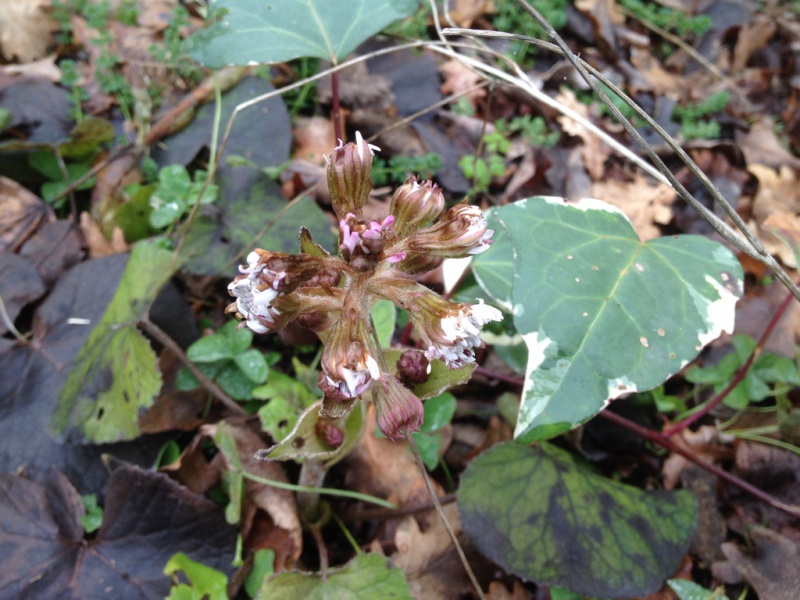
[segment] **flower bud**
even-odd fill
[[[461,258],[470,255],[482,253],[489,248],[494,231],[487,228],[487,223],[480,208],[462,203],[451,208],[442,219],[430,227],[418,231],[406,241],[409,251],[422,254],[429,254],[449,258]]]
[[[329,446],[335,449],[340,447],[344,441],[344,432],[332,423],[324,421],[318,421],[315,427],[316,435]]]
[[[338,394],[344,398],[354,398],[364,393],[371,385],[373,381],[381,378],[381,373],[377,362],[369,350],[372,346],[371,325],[369,320],[355,310],[343,311],[341,318],[332,326],[321,361],[321,366],[326,377],[322,391],[334,397]]]
[[[372,188],[372,180],[371,176],[373,151],[379,148],[366,142],[358,131],[356,134],[356,141],[345,144],[340,143],[330,157],[325,157],[328,163],[327,174],[328,186],[332,201],[333,208],[338,218],[343,219],[348,213],[359,214],[367,199]]]
[[[432,223],[440,216],[445,204],[445,199],[440,189],[430,181],[418,183],[417,178],[412,176],[408,178],[404,184],[398,188],[393,196],[390,209],[391,214],[395,217],[395,229],[399,235],[404,236]]]
[[[398,263],[397,268],[405,273],[415,275],[429,272],[439,267],[443,263],[444,258],[440,256],[433,256],[425,254],[409,253]]]
[[[411,388],[428,380],[429,376],[429,362],[422,352],[415,350],[409,350],[404,352],[396,362],[398,377],[405,386]]]
[[[423,421],[424,413],[422,402],[412,391],[407,388],[396,378],[387,373],[384,378],[373,387],[373,397],[376,409],[377,424],[381,432],[388,438],[393,440],[399,438],[406,437],[413,432],[418,431]]]

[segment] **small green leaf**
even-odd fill
[[[113,298],[100,321],[92,331],[80,352],[63,388],[51,424],[56,433],[65,435],[69,441],[113,442],[137,438],[139,434],[138,420],[141,411],[151,406],[162,384],[156,356],[149,343],[136,328],[137,322],[146,315],[159,290],[171,276],[176,266],[171,253],[150,242],[143,242],[134,246],[122,279]]]
[[[179,552],[171,557],[164,569],[164,574],[170,576],[180,571],[184,573],[190,583],[189,587],[184,584],[175,587],[188,588],[192,592],[192,596],[186,596],[186,590],[179,591],[177,595],[170,594],[167,600],[176,600],[186,598],[192,598],[192,600],[200,600],[205,597],[209,600],[228,600],[227,589],[228,579],[225,574],[201,563],[194,561],[184,554]]]
[[[216,333],[197,339],[187,350],[187,358],[193,362],[198,363],[208,363],[233,358],[234,354],[229,341],[226,336]]]
[[[273,398],[265,405],[258,410],[258,414],[262,425],[262,429],[271,435],[276,442],[280,442],[288,436],[295,427],[299,418],[299,412],[297,407],[291,404],[281,396]]]
[[[372,309],[371,314],[381,348],[388,348],[391,344],[395,328],[396,314],[396,305],[391,301],[382,299],[377,301]]]
[[[259,350],[251,349],[237,355],[233,358],[235,363],[246,377],[254,384],[263,384],[267,379],[269,368],[263,354]]]
[[[479,455],[463,474],[458,494],[458,504],[464,530],[486,556],[511,573],[535,582],[563,586],[580,593],[605,597],[629,597],[655,592],[677,568],[688,549],[695,525],[695,500],[690,492],[648,492],[601,477],[580,466],[569,453],[544,442],[533,448],[504,442]]]
[[[429,433],[413,432],[413,436],[423,463],[429,471],[433,471],[438,466],[439,460],[439,450],[441,449],[442,441],[441,434],[437,433]]]
[[[369,600],[389,598],[396,600],[413,600],[402,570],[394,568],[389,568],[385,557],[373,554],[360,554],[341,569],[331,569],[325,575],[325,579],[318,573],[283,572],[269,577],[259,591],[257,600],[297,600],[301,598],[305,600]]]
[[[245,375],[232,360],[224,365],[215,378],[217,382],[228,395],[239,401],[244,401],[252,399],[253,382]]]
[[[525,442],[557,436],[598,413],[609,400],[631,392],[653,389],[696,357],[703,346],[733,326],[735,305],[743,290],[742,268],[735,256],[721,244],[700,236],[670,236],[642,243],[627,218],[618,209],[597,200],[585,199],[573,204],[557,198],[530,198],[496,209],[497,218],[505,225],[513,245],[515,266],[513,296],[514,324],[528,346],[529,354],[521,408],[515,432],[516,441]]]
[[[443,428],[451,422],[456,410],[457,405],[457,401],[454,395],[448,392],[444,392],[438,396],[429,399],[424,402],[424,420],[420,431],[428,433],[434,432]]]
[[[187,40],[185,49],[190,56],[202,64],[215,69],[228,65],[283,62],[302,57],[317,57],[337,63],[355,50],[359,45],[394,21],[414,14],[418,4],[417,0],[342,0],[332,3],[321,0],[276,0],[266,3],[256,0],[216,0],[211,3],[212,10],[224,10],[224,16]]]
[[[727,595],[724,594],[724,589],[720,587],[713,591],[709,590],[694,582],[682,579],[672,579],[667,581],[669,587],[673,590],[680,600],[729,600]]]
[[[84,528],[87,534],[93,533],[101,527],[103,519],[103,509],[98,506],[96,493],[81,496],[85,507],[86,513],[80,517],[80,521]]]
[[[291,376],[275,371],[271,371],[267,383],[257,387],[252,390],[253,398],[266,400],[276,398],[282,398],[288,402],[295,410],[298,415],[306,408],[312,404],[317,400],[317,396],[305,385]],[[296,370],[300,363],[295,363]]]
[[[250,598],[255,598],[266,577],[274,572],[275,551],[271,549],[260,549],[255,554],[253,560],[253,566],[245,581],[244,588]]]
[[[469,380],[475,367],[472,363],[456,369],[450,369],[441,361],[436,359],[431,362],[431,370],[427,381],[414,387],[413,391],[422,401],[441,394],[454,386],[462,384]],[[396,375],[396,364],[403,351],[396,349],[386,349],[384,353],[384,358],[392,373]]]

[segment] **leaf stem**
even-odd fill
[[[426,469],[413,436],[407,435],[407,439],[433,503],[441,519],[446,530],[452,541],[465,570],[480,600],[486,600],[485,596],[474,572],[452,527],[443,510],[443,509]]]
[[[700,458],[690,451],[674,443],[665,435],[651,430],[608,410],[604,410],[598,415],[621,426],[639,435],[647,440],[678,454],[709,472],[747,492],[770,505],[795,517],[800,517],[800,506],[787,504],[781,501],[746,481],[726,471],[715,465]]]
[[[191,360],[189,360],[182,348],[168,335],[159,327],[150,320],[146,315],[145,317],[139,320],[138,325],[159,342],[175,354],[179,359],[199,381],[201,385],[227,408],[236,415],[248,417],[250,416],[238,403],[229,396],[211,380],[203,374]]]

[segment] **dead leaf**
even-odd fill
[[[484,15],[493,13],[496,11],[493,0],[452,0],[450,3],[450,10],[449,15],[452,20],[458,27],[465,28],[471,27],[475,19]]]
[[[262,484],[248,479],[245,483],[247,492],[246,498],[254,506],[264,511],[271,519],[275,526],[283,530],[286,535],[281,537],[290,543],[272,549],[276,550],[276,565],[282,568],[288,558],[297,561],[302,550],[302,529],[294,493],[288,490]],[[256,453],[265,447],[264,440],[252,429],[244,424],[227,423],[235,439],[243,470],[262,478],[287,483],[286,475],[278,462],[256,459]],[[245,506],[242,511],[242,528],[243,536],[248,537],[255,515]],[[200,428],[200,433],[213,438],[218,425],[206,425]]]
[[[689,450],[699,457],[714,463],[730,455],[732,451],[719,445],[717,428],[713,426],[701,426],[695,432],[684,428],[679,434],[671,436],[671,441],[677,445]],[[676,453],[672,453],[662,466],[662,474],[665,489],[670,490],[675,489],[681,477],[683,470],[693,464],[682,456]]]
[[[594,133],[587,128],[570,117],[563,115],[557,118],[564,132],[570,135],[580,138],[583,143],[581,153],[586,170],[594,181],[600,180],[605,172],[605,163],[611,152],[610,148]],[[574,92],[568,88],[562,88],[555,100],[561,104],[571,109],[578,114],[589,119],[589,107],[578,100]]]
[[[54,216],[51,209],[37,196],[13,180],[0,175],[0,250],[17,251],[41,224],[54,221]]]
[[[722,545],[722,550],[728,560],[728,564],[732,564],[753,587],[761,600],[796,600],[800,584],[800,547],[789,539],[764,527],[755,526],[748,532],[755,547],[745,551],[735,544],[727,543]]]
[[[317,116],[309,118],[298,117],[294,122],[293,135],[296,147],[293,158],[310,162],[317,165],[325,165],[324,156],[328,155],[336,145],[335,135],[331,119]]]
[[[766,46],[777,30],[777,25],[773,19],[764,15],[755,15],[751,21],[745,22],[739,31],[733,54],[732,69],[734,72],[738,72],[745,68],[750,58],[753,54]]]
[[[93,258],[126,252],[128,251],[128,245],[125,241],[123,231],[117,226],[114,227],[111,240],[106,239],[97,223],[88,213],[85,212],[80,215],[80,226],[87,244],[90,257]]]
[[[51,32],[55,30],[58,25],[47,15],[47,10],[50,6],[50,0],[5,0],[0,15],[0,50],[7,61],[17,60],[22,63],[26,63],[45,55],[47,48],[51,41]]]
[[[800,168],[800,159],[795,156],[782,145],[775,132],[774,120],[764,115],[751,124],[749,130],[746,134],[736,133],[736,143],[741,148],[748,165],[760,164],[776,169],[785,165],[796,169]]]
[[[519,580],[514,580],[511,592],[501,582],[491,582],[486,596],[488,600],[529,600],[529,595]]]
[[[47,57],[24,64],[11,64],[0,66],[0,74],[5,74],[11,76],[23,76],[36,77],[51,81],[53,83],[57,83],[61,80],[62,72],[55,63],[57,56],[56,54],[52,54]]]
[[[647,241],[661,236],[661,231],[658,225],[667,225],[672,219],[672,205],[677,196],[674,190],[665,184],[651,181],[638,171],[633,181],[627,181],[608,179],[596,181],[592,184],[592,197],[601,199],[621,209],[630,220],[642,241]]]
[[[443,81],[440,88],[443,94],[462,94],[474,107],[477,101],[485,97],[487,92],[485,88],[474,89],[483,79],[480,75],[461,62],[453,59],[442,64],[440,68],[443,77]]]
[[[793,237],[800,228],[800,218],[797,213],[800,202],[800,186],[794,170],[787,166],[781,166],[779,172],[763,165],[753,164],[748,167],[748,171],[756,177],[759,183],[758,190],[753,201],[752,212],[759,238],[770,253],[780,258],[783,263],[792,268],[797,267],[794,251],[786,244],[787,240],[780,239],[775,233],[788,237],[789,243],[800,239]]]
[[[428,600],[447,600],[468,595],[472,587],[441,519],[438,514],[433,516],[429,527],[423,532],[413,516],[406,517],[399,525],[394,538],[397,551],[392,557],[392,564],[404,570],[413,598]],[[443,507],[446,516],[456,534],[459,535],[461,528],[457,506],[453,503]]]
[[[655,58],[649,51],[633,47],[631,51],[631,63],[636,70],[630,75],[635,78],[631,86],[637,91],[648,91],[660,96],[666,96],[675,100],[683,98],[686,93],[694,84],[687,77],[670,72],[663,68],[662,63]]]

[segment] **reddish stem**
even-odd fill
[[[762,350],[766,342],[791,302],[793,295],[789,293],[773,315],[755,347],[745,364],[741,366],[732,380],[726,388],[706,404],[702,409],[683,420],[668,427],[664,430],[663,435],[669,437],[687,428],[708,414],[722,402],[744,378],[756,358]]]
[[[719,467],[698,457],[688,450],[672,442],[666,435],[653,431],[608,410],[604,410],[599,415],[631,431],[652,442],[680,455],[709,472],[749,493],[770,505],[795,517],[800,517],[800,507],[784,503],[773,496],[732,474],[725,471]]]
[[[783,503],[773,496],[732,474],[709,462],[702,460],[690,451],[672,442],[667,435],[651,430],[608,410],[603,410],[599,415],[633,432],[647,440],[682,456],[704,469],[747,492],[770,505],[795,517],[800,517],[800,507]],[[487,376],[496,378],[519,386],[523,386],[523,378],[518,376],[506,376],[500,377],[489,369],[477,367],[475,371]]]
[[[338,71],[331,74],[332,111],[331,117],[333,122],[335,138],[338,140],[344,141],[344,137],[340,103],[339,84],[339,73]]]

